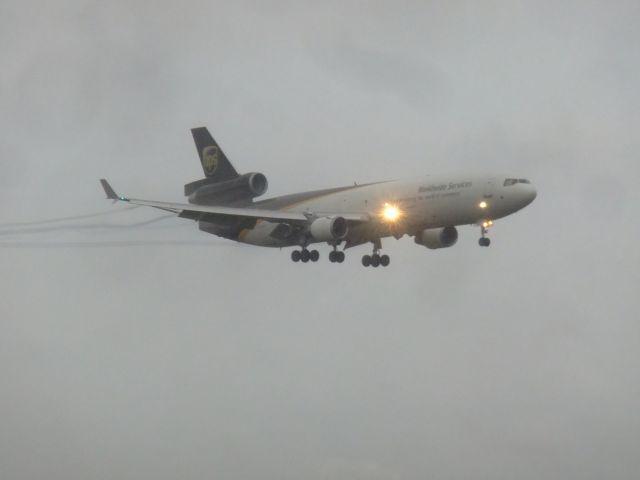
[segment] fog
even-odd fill
[[[0,419],[0,471],[3,479],[417,479],[421,478],[566,479],[630,479],[640,470],[640,373],[639,226],[637,220],[640,137],[640,62],[638,57],[640,6],[637,2],[398,2],[26,1],[0,2],[0,284]],[[202,176],[189,128],[207,126],[239,172],[258,171],[268,176],[271,195],[385,179],[457,172],[495,173],[532,179],[539,195],[531,206],[494,224],[489,249],[477,247],[478,228],[462,226],[456,247],[431,252],[407,239],[382,241],[393,262],[387,269],[363,269],[359,260],[369,247],[348,249],[345,264],[328,263],[324,246],[318,264],[292,264],[288,251],[245,246],[202,233],[193,222],[148,209],[110,204],[97,180],[105,176],[120,193],[140,198],[183,202],[182,185]]]

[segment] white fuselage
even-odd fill
[[[332,193],[317,195],[288,206],[283,209],[292,212],[312,212],[317,217],[322,217],[322,211],[332,215],[360,213],[369,215],[372,221],[350,228],[346,240],[356,244],[388,236],[413,235],[425,229],[482,223],[504,217],[523,208],[533,201],[537,190],[527,181],[509,184],[505,176],[473,176],[457,175],[448,177],[426,176],[418,179],[390,181],[359,186]],[[259,221],[254,228],[241,231],[238,241],[261,246],[280,247],[284,244],[271,235],[278,224],[267,221]],[[388,221],[381,215],[386,205],[394,205],[400,210],[400,217],[394,221]],[[311,237],[307,243],[317,243]]]

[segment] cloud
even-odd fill
[[[328,48],[317,49],[313,54],[321,69],[331,72],[351,83],[347,88],[370,92],[371,96],[378,97],[388,95],[400,98],[413,108],[424,110],[431,108],[443,109],[450,94],[446,74],[421,56],[417,57],[410,57],[402,52],[386,51],[360,45],[356,42],[345,38]]]
[[[118,1],[96,4],[71,0],[57,3],[4,1],[0,6],[0,223],[10,232],[1,239],[0,378],[2,382],[0,452],[3,478],[250,478],[273,479],[472,477],[503,478],[632,478],[639,469],[638,310],[639,227],[633,214],[638,201],[638,105],[635,2],[546,4],[535,2],[378,3],[325,2],[321,4],[189,1],[144,3]],[[461,227],[457,246],[432,253],[407,238],[382,242],[393,263],[385,270],[363,269],[358,262],[366,247],[349,250],[344,264],[323,261],[310,265],[293,264],[286,250],[253,248],[206,235],[185,219],[162,220],[152,210],[121,210],[105,201],[97,179],[106,177],[134,197],[182,201],[182,185],[202,175],[188,128],[207,124],[239,172],[264,171],[274,194],[435,172],[512,172],[533,179],[539,196],[529,208],[494,225],[491,249],[478,249],[476,227]]]

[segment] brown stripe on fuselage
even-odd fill
[[[246,236],[246,235],[252,230],[244,228],[246,229],[242,229],[238,234],[238,237],[237,237],[239,241],[243,241]]]

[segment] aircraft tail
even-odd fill
[[[199,127],[191,130],[192,134],[205,175],[209,183],[231,180],[239,176],[237,172],[221,149],[211,135],[206,127]]]

